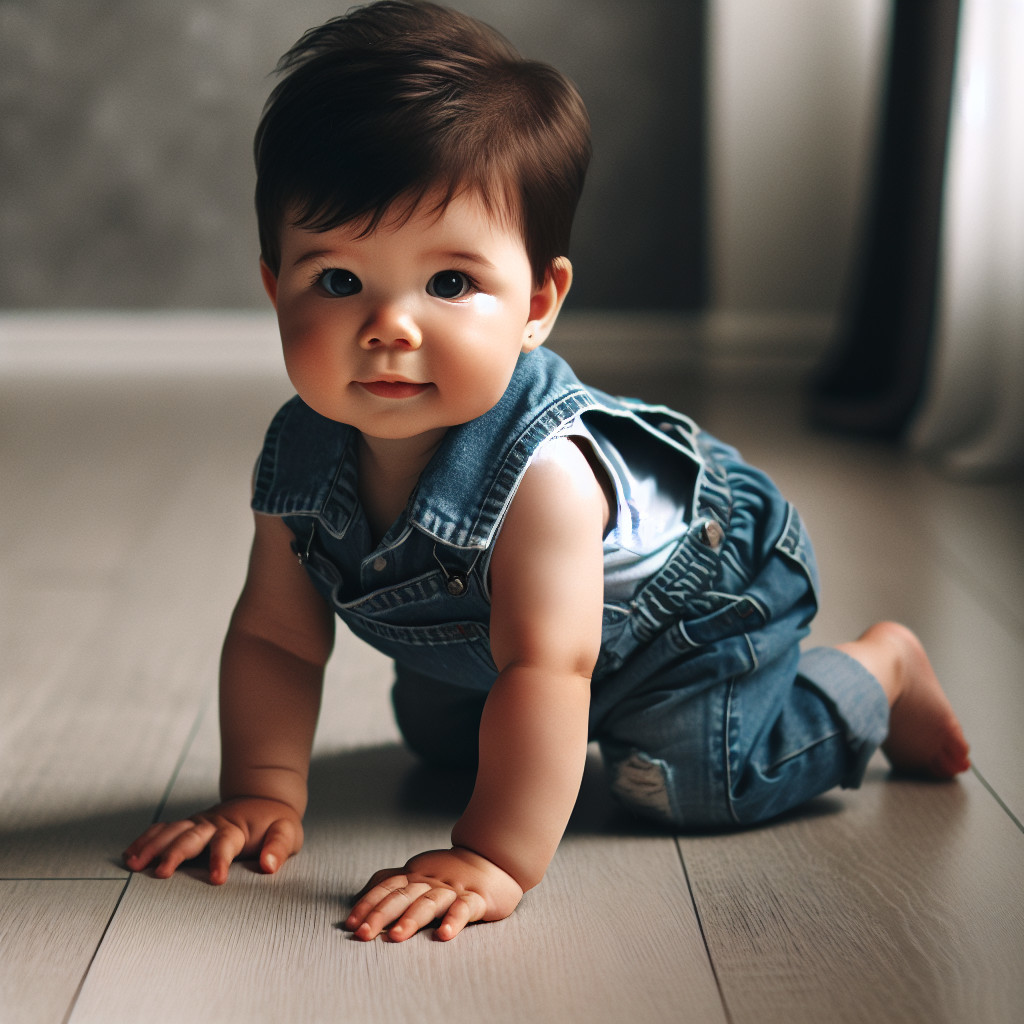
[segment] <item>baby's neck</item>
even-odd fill
[[[420,476],[439,446],[446,432],[442,430],[410,438],[390,439],[372,438],[360,434],[358,495],[375,543],[378,542],[404,510]]]

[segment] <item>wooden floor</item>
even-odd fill
[[[1024,1019],[1024,684],[1024,496],[1020,485],[967,486],[944,480],[894,450],[804,433],[792,395],[738,390],[716,394],[661,382],[662,392],[769,469],[799,505],[817,543],[825,585],[818,641],[840,642],[879,616],[904,619],[923,636],[972,741],[976,769],[953,785],[890,780],[881,759],[873,762],[861,791],[829,793],[801,813],[744,834],[672,837],[647,831],[614,811],[594,761],[570,828],[545,881],[507,922],[471,928],[452,945],[421,936],[403,945],[355,942],[339,929],[350,896],[371,871],[446,840],[466,782],[420,770],[399,746],[387,704],[388,664],[344,639],[333,662],[315,755],[306,849],[273,878],[236,865],[225,888],[208,887],[195,867],[166,882],[124,872],[118,858],[124,844],[158,815],[183,813],[214,797],[217,759],[213,698],[220,637],[243,574],[249,529],[247,481],[265,422],[286,393],[280,381],[151,382],[126,379],[101,382],[6,381],[0,390],[0,1022],[428,1022],[721,1022],[756,1024],[819,1022],[1014,1023]]]

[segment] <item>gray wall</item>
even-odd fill
[[[233,0],[6,0],[0,11],[0,309],[72,309],[250,308],[264,305],[256,270],[257,251],[252,206],[251,138],[277,57],[309,26],[344,11],[349,2]],[[453,0],[454,5],[497,26],[527,54],[556,64],[580,85],[594,122],[596,157],[573,239],[577,281],[571,303],[578,308],[696,309],[704,295],[702,146],[703,0]]]

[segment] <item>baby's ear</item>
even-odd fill
[[[535,289],[531,296],[529,321],[524,328],[523,351],[529,352],[543,344],[551,332],[572,282],[572,265],[566,257],[556,257],[548,269],[543,283]]]
[[[277,277],[261,257],[260,262],[260,272],[263,286],[272,304],[276,311],[277,301],[276,297],[277,293],[278,281]]]

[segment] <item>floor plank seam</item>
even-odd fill
[[[133,876],[129,875],[123,882],[122,889],[97,943],[69,1002],[68,1009],[61,1024],[69,1024],[83,989],[99,953],[117,915],[120,907],[125,897]]]
[[[997,803],[1021,832],[1024,833],[1024,824],[1016,815],[1005,802],[976,766],[972,764],[971,771]]]
[[[693,888],[679,837],[675,837],[675,843],[680,863],[686,883],[695,917],[707,958],[718,992],[724,1016],[727,1024],[734,1024],[733,1018],[728,1005],[708,940],[699,906]]]
[[[212,702],[215,690],[210,689],[201,703],[176,763],[172,770],[170,779],[157,805],[151,824],[160,821],[185,762]]]
[[[118,876],[0,876],[0,882],[105,882],[123,884],[128,881],[131,876],[131,872],[125,871],[124,875]]]

